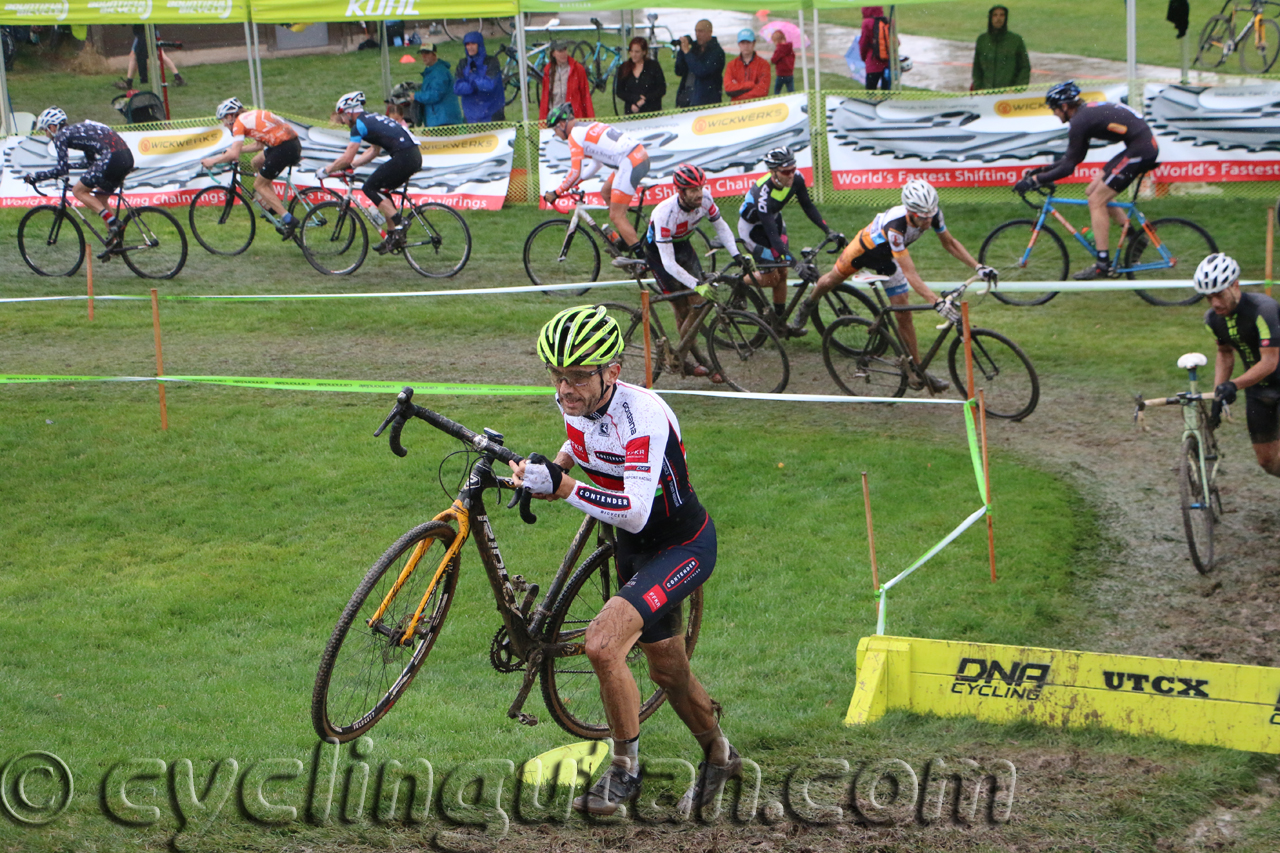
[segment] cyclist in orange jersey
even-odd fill
[[[258,199],[282,221],[278,229],[286,241],[291,238],[299,223],[296,217],[286,211],[283,204],[275,192],[272,183],[286,168],[297,165],[301,160],[301,145],[296,132],[288,123],[264,109],[247,110],[239,100],[233,97],[221,103],[215,113],[216,117],[233,135],[232,145],[221,154],[202,159],[201,164],[206,168],[240,159],[242,152],[256,153],[251,163],[255,172],[254,187]],[[246,136],[253,141],[246,147]]]

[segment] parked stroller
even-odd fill
[[[125,117],[127,124],[138,124],[164,121],[164,105],[160,96],[150,91],[136,91],[119,96],[112,101],[112,106]]]

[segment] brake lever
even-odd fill
[[[534,524],[537,520],[537,516],[531,512],[531,507],[532,493],[526,486],[522,486],[517,489],[516,495],[519,499],[519,503],[521,519],[527,524]],[[517,498],[513,497],[513,501]]]

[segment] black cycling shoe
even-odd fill
[[[610,764],[591,789],[587,793],[576,798],[572,802],[573,810],[598,815],[614,815],[624,803],[633,799],[639,792],[642,780],[640,773],[633,775],[625,771],[620,765]]]
[[[282,237],[282,242],[287,242],[294,238],[296,232],[298,227],[301,223],[296,217],[290,222],[283,222],[278,230]]]
[[[1103,262],[1099,261],[1081,271],[1074,274],[1073,279],[1079,281],[1084,281],[1095,280],[1101,278],[1108,278],[1112,275],[1110,263]]]

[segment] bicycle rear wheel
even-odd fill
[[[850,315],[836,320],[829,325],[823,338],[823,358],[830,375],[840,389],[851,396],[900,397],[904,394],[908,381],[905,359],[897,342],[881,329],[872,329],[874,321],[860,316]]]
[[[1214,554],[1213,538],[1215,521],[1211,500],[1206,502],[1200,458],[1199,442],[1196,436],[1190,434],[1183,442],[1179,464],[1179,485],[1183,523],[1192,562],[1199,573],[1207,575],[1213,566]]]
[[[1004,335],[990,330],[972,328],[972,345],[975,386],[984,390],[984,402],[986,413],[993,417],[1019,421],[1030,415],[1038,405],[1039,389],[1038,377],[1029,359],[1021,349]],[[966,400],[969,396],[964,380],[966,375],[962,336],[958,333],[949,347],[948,362],[950,374],[955,387]]]
[[[20,222],[17,235],[19,251],[24,261],[33,271],[42,276],[60,277],[73,275],[80,267],[85,257],[85,240],[82,229],[73,216],[52,205],[40,205],[33,208],[25,214]]]
[[[1062,239],[1053,230],[1043,227],[1038,235],[1033,231],[1035,221],[1028,219],[1016,219],[1000,224],[986,237],[980,249],[979,262],[997,270],[1001,282],[1066,280],[1069,270],[1069,259],[1067,249]],[[992,292],[996,299],[1006,304],[1024,306],[1044,304],[1056,296],[1059,291],[1032,291],[1002,292],[998,286]],[[1038,245],[1033,245],[1028,255],[1028,247],[1033,239]]]
[[[123,261],[138,276],[149,279],[172,279],[183,267],[189,251],[186,236],[177,219],[165,209],[150,206],[134,208],[124,217],[121,240]]]
[[[220,186],[212,186],[201,190],[193,197],[188,210],[188,217],[193,237],[207,251],[216,255],[231,256],[242,254],[253,242],[256,232],[256,215],[239,192]]]
[[[541,683],[544,700],[553,719],[570,734],[587,739],[601,739],[609,736],[609,728],[600,693],[599,682],[585,652],[586,628],[619,588],[611,545],[605,545],[589,556],[570,578],[548,621],[543,638],[545,642],[569,644],[560,654],[549,655],[542,663]],[[667,699],[665,692],[648,681],[647,658],[637,643],[627,655],[627,663],[640,688],[641,701],[639,718],[642,723]],[[702,588],[698,588],[683,603],[685,651],[687,657],[692,658],[699,634],[703,607]]]
[[[427,277],[451,277],[461,271],[469,259],[472,247],[471,234],[463,217],[450,206],[434,202],[428,202],[416,206],[409,215],[406,227],[404,253],[406,260],[414,270]]]
[[[1147,222],[1159,245],[1154,244],[1145,229],[1140,230],[1129,238],[1129,244],[1124,265],[1131,267],[1144,263],[1164,262],[1160,246],[1171,254],[1167,266],[1125,274],[1130,279],[1188,279],[1192,277],[1197,266],[1204,257],[1217,251],[1216,244],[1208,232],[1197,224],[1186,219],[1171,217]],[[1135,290],[1136,294],[1148,303],[1160,306],[1191,305],[1203,297],[1192,288],[1183,288],[1152,290]]]
[[[1215,15],[1210,17],[1202,29],[1199,40],[1197,52],[1193,64],[1200,68],[1209,69],[1217,68],[1225,62],[1229,54],[1227,48],[1234,38],[1234,30],[1230,17],[1223,15]]]
[[[727,384],[736,391],[758,393],[782,393],[789,380],[789,362],[784,346],[766,322],[756,315],[744,311],[718,310],[709,320],[705,335],[710,359]]]
[[[318,737],[347,742],[366,732],[386,714],[407,689],[435,643],[454,596],[459,570],[459,556],[455,555],[436,582],[409,643],[400,641],[431,583],[442,557],[455,539],[455,531],[444,522],[432,521],[414,528],[401,537],[372,565],[347,604],[322,654],[312,696],[312,722]]]
[[[1239,55],[1242,70],[1247,74],[1259,74],[1269,72],[1275,63],[1280,49],[1280,25],[1272,18],[1263,17],[1256,20],[1254,29],[1244,35],[1243,42],[1236,49]]]
[[[302,220],[297,231],[297,238],[306,259],[317,270],[328,275],[347,275],[359,268],[367,255],[369,240],[366,226],[362,218],[354,211],[352,202],[327,201],[315,206]]]
[[[568,235],[569,219],[550,219],[536,226],[526,240],[523,253],[524,267],[531,282],[536,285],[564,284],[597,281],[600,269],[600,250],[591,234],[580,225],[572,235]],[[572,295],[584,295],[590,287],[563,291],[543,291],[549,295],[567,294]]]

